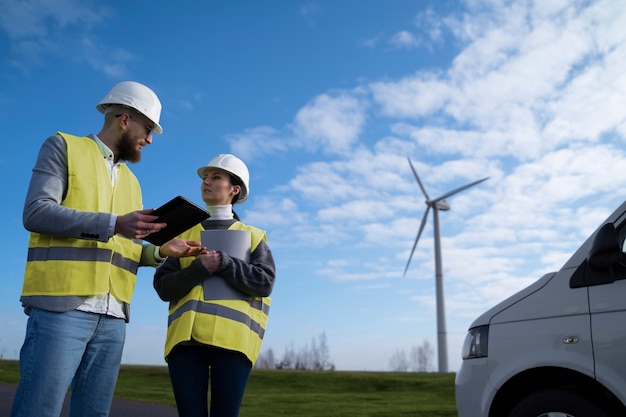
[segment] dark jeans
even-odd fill
[[[177,345],[168,356],[168,367],[178,411],[180,417],[208,417],[208,390],[210,384],[211,394],[210,417],[237,417],[244,393],[248,378],[252,368],[252,364],[244,354],[211,346],[199,345]]]

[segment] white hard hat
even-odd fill
[[[126,81],[116,84],[95,107],[104,115],[107,105],[118,104],[133,108],[145,116],[154,123],[153,133],[160,135],[163,131],[159,123],[162,106],[156,94],[149,88],[142,84],[132,81]]]
[[[206,170],[210,168],[217,168],[225,171],[237,177],[241,182],[241,190],[236,203],[243,203],[247,198],[249,194],[249,172],[247,167],[243,161],[231,154],[219,154],[212,159],[207,165],[198,168],[197,172],[200,177],[204,179],[206,174]]]

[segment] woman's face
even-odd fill
[[[202,199],[206,204],[211,206],[231,204],[232,198],[240,192],[240,187],[231,184],[230,177],[228,173],[222,170],[215,168],[210,168],[205,171],[205,176],[201,185]]]

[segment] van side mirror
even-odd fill
[[[600,227],[594,237],[587,259],[590,268],[595,271],[607,271],[613,266],[617,265],[623,260],[623,253],[619,243],[616,230],[613,223],[607,223]]]

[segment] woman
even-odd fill
[[[202,180],[201,189],[203,199],[210,214],[210,218],[181,235],[198,240],[205,236],[206,252],[195,258],[169,258],[155,273],[154,286],[161,299],[170,303],[165,353],[178,411],[181,417],[205,417],[209,414],[207,405],[209,384],[211,391],[210,417],[237,417],[250,372],[258,355],[266,325],[270,302],[269,298],[275,279],[275,266],[271,252],[266,243],[265,231],[241,223],[232,210],[233,204],[243,203],[249,195],[249,173],[245,164],[235,156],[221,153],[197,171]],[[224,230],[250,232],[249,261],[230,255],[223,250],[216,250],[206,243],[210,230]]]

